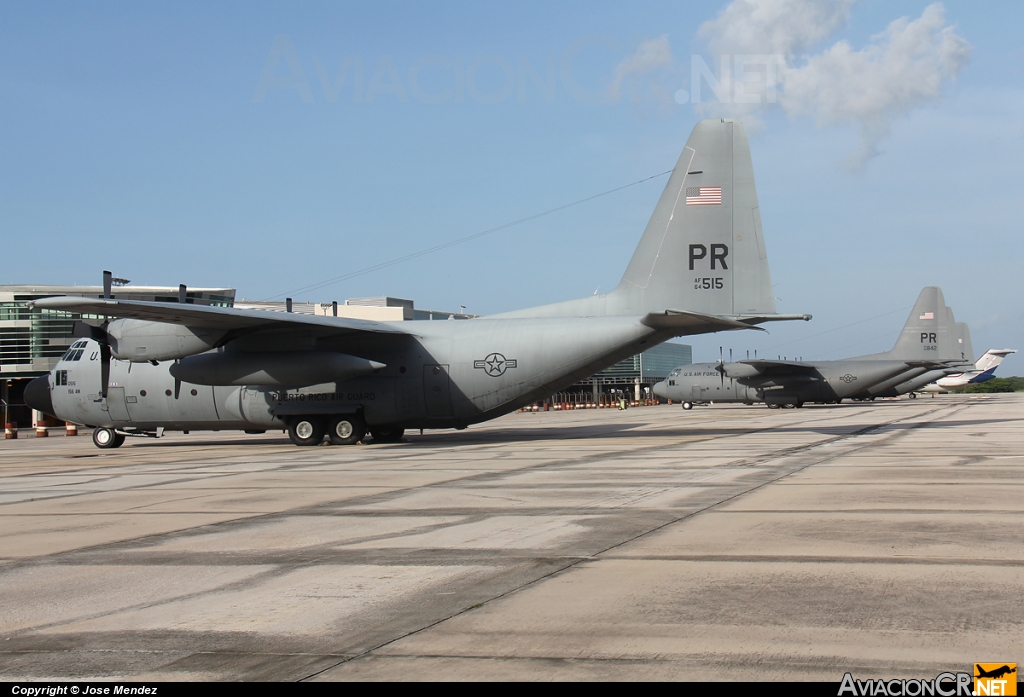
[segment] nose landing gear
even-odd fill
[[[114,429],[106,428],[98,428],[93,431],[92,438],[95,445],[102,449],[112,449],[120,447],[125,442],[125,435],[117,433]]]

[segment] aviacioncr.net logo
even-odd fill
[[[855,697],[873,697],[881,695],[892,697],[973,697],[971,686],[972,676],[965,672],[945,672],[929,680],[922,679],[856,680],[848,671],[843,677],[837,697],[848,695]]]

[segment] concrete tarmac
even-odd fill
[[[172,434],[160,440],[132,439],[118,451],[98,451],[87,436],[0,441],[0,679],[261,680],[840,680],[846,670],[856,678],[931,677],[944,670],[969,670],[974,663],[1024,660],[1024,439],[1024,395],[952,396],[787,410],[732,405],[682,410],[675,406],[512,415],[459,432],[413,433],[402,444],[295,448],[279,433],[251,436],[229,433]]]

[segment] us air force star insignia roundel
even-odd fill
[[[483,360],[474,360],[474,369],[484,369],[489,376],[496,377],[503,375],[508,369],[517,367],[517,360],[513,359],[506,359],[504,355],[495,352],[490,354]]]
[[[852,382],[857,380],[857,377],[854,376],[848,373],[845,375],[840,377],[840,379],[848,384]]]

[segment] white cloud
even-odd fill
[[[879,141],[889,132],[892,119],[905,114],[929,100],[940,97],[944,84],[956,77],[970,56],[970,45],[947,24],[941,3],[929,5],[918,19],[903,18],[893,21],[886,30],[872,37],[866,46],[857,50],[844,40],[816,53],[807,53],[844,26],[857,0],[734,0],[714,19],[703,24],[698,32],[715,56],[730,56],[726,70],[739,72],[741,63],[748,59],[774,64],[751,82],[734,82],[731,74],[723,76],[723,83],[736,90],[735,98],[700,105],[697,109],[751,118],[759,111],[779,105],[789,116],[811,116],[819,125],[854,124],[859,130],[862,146],[851,158],[851,164],[858,167],[878,152]],[[746,100],[739,98],[741,88]]]
[[[669,41],[666,34],[659,37],[644,40],[631,55],[624,59],[616,68],[612,83],[609,88],[609,95],[613,101],[619,101],[624,85],[633,82],[634,94],[633,102],[638,100],[642,84],[642,80],[667,68],[671,69],[674,64]],[[667,88],[663,88],[659,81],[655,81],[654,86],[658,92],[668,93]]]
[[[699,30],[699,35],[708,41],[709,47],[717,54],[780,54],[787,56],[810,47],[826,39],[845,24],[856,0],[734,0],[714,20],[704,23]]]

